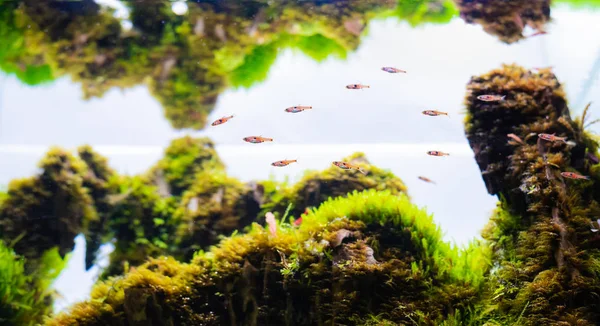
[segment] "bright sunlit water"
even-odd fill
[[[36,173],[36,164],[52,144],[71,149],[88,143],[108,158],[111,167],[124,174],[139,174],[154,164],[172,139],[187,134],[210,137],[217,145],[217,151],[227,166],[227,173],[244,181],[270,178],[298,180],[305,169],[325,169],[335,160],[361,150],[374,165],[391,170],[407,184],[409,195],[417,205],[426,207],[444,231],[448,240],[463,244],[478,236],[498,201],[488,194],[463,132],[465,86],[471,77],[498,67],[503,63],[517,63],[526,67],[552,67],[567,91],[571,112],[578,115],[588,101],[600,103],[598,75],[600,68],[600,12],[555,5],[547,35],[507,45],[482,31],[481,26],[465,24],[459,17],[446,24],[412,27],[395,19],[371,21],[357,50],[349,54],[346,60],[331,58],[318,63],[299,52],[285,50],[280,53],[266,80],[247,89],[230,89],[221,94],[208,122],[233,113],[236,117],[224,125],[197,132],[174,130],[164,116],[163,109],[143,85],[124,90],[113,89],[99,99],[83,100],[80,85],[66,77],[46,85],[33,87],[24,85],[12,76],[0,76],[0,185],[5,186],[10,180]],[[69,265],[55,283],[64,298],[55,305],[59,310],[87,296],[98,268],[85,272],[83,262],[85,241],[79,236]],[[275,138],[274,143],[258,145],[244,143],[241,139],[249,134]],[[286,114],[283,109],[297,104],[313,106],[313,110],[297,114]],[[297,159],[299,163],[282,169],[270,166],[271,162],[284,158]],[[449,112],[450,117],[427,117],[420,114],[425,108]],[[383,66],[393,66],[408,70],[407,74],[386,74],[379,69]],[[451,153],[449,157],[439,158],[426,155],[427,150],[441,150]],[[347,90],[344,86],[351,83],[363,83],[372,87],[365,90]],[[186,14],[185,2],[174,2],[172,8],[177,14]],[[418,180],[420,174],[438,182],[435,186]],[[592,117],[599,118],[598,109],[593,105]],[[102,255],[107,255],[108,245]]]

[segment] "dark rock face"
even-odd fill
[[[590,232],[590,221],[600,214],[598,179],[598,168],[588,154],[596,156],[597,144],[583,129],[584,119],[571,120],[563,91],[555,75],[548,68],[535,72],[513,65],[507,65],[484,75],[472,78],[468,85],[466,103],[469,114],[466,127],[466,134],[490,194],[497,194],[501,200],[501,205],[483,234],[494,250],[494,259],[499,268],[490,277],[490,291],[497,296],[488,305],[497,307],[495,318],[511,321],[519,320],[522,325],[561,324],[594,325],[600,321],[599,306],[600,283],[597,278],[595,263],[600,257],[597,247],[598,239]],[[591,181],[565,178],[560,174],[566,171],[591,176]],[[486,102],[476,98],[481,95],[505,95],[505,100]],[[568,140],[547,141],[538,137],[540,133],[553,134]],[[518,137],[508,138],[509,133]]]
[[[466,22],[472,24],[480,24],[487,33],[497,36],[500,40],[506,43],[514,43],[526,37],[522,33],[525,27],[529,25],[532,29],[543,32],[545,24],[550,20],[550,0],[455,0],[459,8],[461,18]]]

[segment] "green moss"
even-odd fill
[[[59,314],[46,325],[111,325],[129,322],[142,323],[152,319],[163,324],[267,324],[366,323],[373,316],[396,324],[416,322],[434,325],[450,312],[447,307],[467,307],[476,297],[477,289],[488,267],[489,254],[486,248],[475,244],[467,251],[454,248],[441,240],[442,234],[429,215],[412,205],[406,196],[372,190],[329,201],[307,216],[298,228],[282,221],[278,223],[277,236],[272,236],[267,229],[255,224],[247,234],[234,234],[207,252],[199,252],[190,264],[183,264],[167,258],[153,259],[120,279],[112,279],[97,285],[92,292],[92,300],[74,306],[70,312]],[[351,235],[338,242],[340,231]]]
[[[207,138],[194,138],[186,136],[172,141],[165,151],[165,155],[150,172],[151,181],[163,188],[169,188],[160,191],[176,196],[181,196],[183,192],[191,186],[194,181],[195,175],[207,168],[216,168],[221,169],[225,167],[220,160],[214,148],[213,142]],[[164,186],[165,181],[167,186]]]
[[[55,248],[44,252],[38,264],[38,269],[33,273],[27,273],[26,259],[15,254],[13,250],[7,247],[0,240],[0,286],[0,322],[4,325],[18,325],[31,326],[39,324],[51,311],[52,292],[49,286],[65,266],[67,259],[62,259]]]
[[[468,115],[466,133],[489,193],[500,195],[502,203],[484,233],[494,252],[494,262],[497,267],[490,277],[485,318],[501,324],[509,324],[516,321],[523,325],[594,325],[600,322],[597,300],[600,290],[598,275],[598,251],[595,244],[598,240],[590,230],[590,223],[600,212],[597,165],[587,154],[597,155],[598,144],[582,129],[584,117],[572,122],[561,85],[549,68],[536,73],[514,65],[506,65],[501,68],[471,79],[466,100]],[[565,170],[592,176],[592,181],[566,179],[559,174]],[[540,132],[568,138],[572,143],[545,141],[537,137]],[[497,102],[484,102],[476,99],[483,94],[506,95],[506,100]],[[519,136],[524,143],[512,142],[507,136],[510,132]]]
[[[181,204],[175,214],[178,226],[177,237],[177,247],[187,259],[191,258],[193,253],[200,249],[205,249],[217,243],[220,237],[230,235],[233,231],[240,230],[254,221],[260,210],[260,204],[255,198],[253,189],[237,180],[226,176],[223,170],[208,170],[197,175],[193,187],[183,195]]]
[[[1,35],[4,41],[0,47],[0,70],[14,74],[26,83],[36,84],[66,75],[82,86],[85,99],[102,96],[112,88],[129,88],[144,83],[164,108],[166,117],[175,128],[202,129],[220,94],[229,87],[249,87],[265,80],[281,49],[297,49],[319,62],[331,57],[344,58],[358,47],[360,39],[371,20],[393,16],[416,25],[422,22],[447,22],[455,12],[449,0],[401,1],[376,0],[372,1],[353,0],[342,3],[331,3],[324,1],[259,1],[240,6],[238,1],[191,2],[186,16],[174,15],[168,1],[124,2],[129,8],[133,30],[124,30],[112,11],[98,6],[92,0],[68,3],[30,1],[12,2],[0,8]]]
[[[87,170],[84,163],[61,149],[52,148],[40,163],[41,172],[38,176],[19,180],[13,180],[8,187],[7,195],[0,209],[0,236],[8,243],[13,243],[15,251],[29,259],[37,259],[45,249],[58,246],[60,254],[64,256],[73,249],[75,236],[87,228],[89,222],[97,218],[96,212],[91,205],[92,200],[87,191],[83,186],[83,176]]]
[[[366,189],[389,190],[395,194],[406,193],[407,189],[403,182],[389,171],[370,165],[363,153],[356,153],[343,159],[343,161],[359,164],[369,171],[368,176],[354,170],[343,170],[333,165],[324,171],[308,171],[300,181],[291,187],[273,184],[265,190],[267,200],[263,207],[263,211],[274,210],[282,213],[291,203],[292,207],[290,215],[297,217],[309,207],[316,207],[328,199],[346,195],[354,190],[362,191]]]

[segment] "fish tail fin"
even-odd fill
[[[504,100],[506,96],[507,95],[503,96],[502,95],[501,100]]]
[[[370,88],[370,86],[369,85],[365,85],[365,88]]]
[[[265,138],[266,141],[268,141],[272,142],[273,140],[273,138]]]
[[[589,176],[583,176],[585,180],[591,180],[591,177]]]
[[[359,170],[362,174],[367,175],[368,173],[369,172],[361,167],[358,167],[358,172]]]

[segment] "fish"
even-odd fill
[[[556,134],[539,133],[538,136],[539,138],[544,140],[553,142],[556,141],[561,141],[565,143],[567,143],[567,138],[565,137],[558,137],[554,135]]]
[[[232,116],[225,116],[221,118],[216,120],[210,125],[215,126],[222,124],[226,122],[234,117],[234,115],[230,115]]]
[[[451,154],[443,152],[439,151],[428,151],[427,154],[433,156],[448,156]]]
[[[357,84],[351,84],[346,86],[347,89],[360,89],[369,88],[371,87],[367,85]]]
[[[432,116],[436,116],[445,115],[449,117],[448,113],[440,111],[434,110],[426,110],[421,112],[425,115]]]
[[[493,101],[498,101],[505,100],[503,99],[507,96],[493,95],[481,95],[477,96],[477,99],[488,102]]]
[[[389,73],[408,73],[404,70],[398,69],[399,68],[389,67],[382,67],[381,70],[382,70]]]
[[[312,109],[312,106],[303,106],[297,105],[299,106],[294,106],[286,108],[285,111],[285,112],[294,113],[298,113],[304,111],[308,109]]]
[[[266,222],[268,226],[270,234],[274,237],[277,235],[277,225],[274,214],[271,212],[267,212],[265,216],[266,218]]]
[[[548,33],[545,31],[539,31],[535,33],[528,36],[526,37],[528,38],[537,36],[542,35],[544,35]]]
[[[368,171],[365,170],[357,165],[352,164],[347,162],[337,161],[333,161],[332,164],[342,169],[348,170],[353,169],[355,169],[366,175],[368,174]]]
[[[510,134],[507,134],[507,138],[508,137],[516,141],[521,144],[524,144],[523,140],[519,137],[516,135],[512,133],[508,133]]]
[[[434,184],[436,184],[435,182],[430,179],[423,176],[419,176],[418,179],[419,179],[426,182]]]
[[[289,160],[285,159],[287,160],[282,160],[274,162],[270,165],[278,167],[283,167],[288,165],[292,163],[296,163],[298,161],[296,160]]]
[[[249,137],[244,137],[243,140],[250,143],[260,143],[267,142],[272,142],[273,140],[272,138],[268,138],[260,136],[247,136]]]
[[[295,226],[299,226],[302,222],[302,217],[300,217],[294,221],[293,224]]]
[[[588,180],[592,179],[588,176],[584,176],[573,172],[561,172],[561,175],[566,178],[573,179],[581,179]]]

